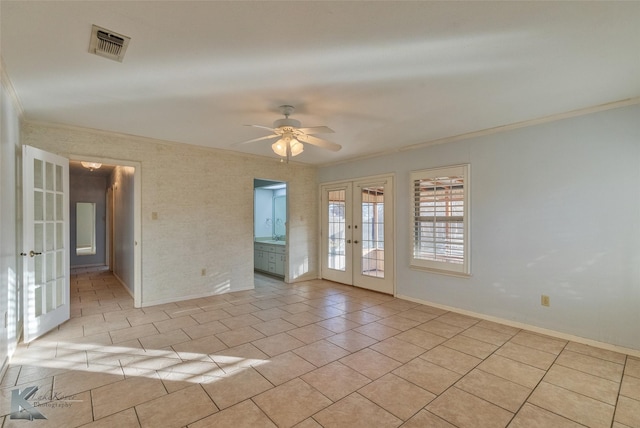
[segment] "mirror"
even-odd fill
[[[254,241],[279,241],[286,242],[287,226],[287,183],[263,179],[254,179]]]
[[[96,226],[95,222],[96,216],[96,204],[87,202],[76,202],[76,253],[78,256],[85,255],[92,255],[96,254]]]

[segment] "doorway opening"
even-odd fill
[[[70,215],[70,268],[106,266],[122,284],[133,297],[135,307],[141,307],[141,272],[140,263],[141,257],[140,234],[141,227],[140,176],[140,164],[136,162],[72,156],[69,163]]]
[[[97,216],[96,204],[90,201],[83,201],[92,207],[79,223],[74,219],[73,228],[70,213],[71,209],[83,211],[84,204],[70,203],[70,184],[72,177],[69,158],[26,145],[22,145],[22,232],[21,271],[20,282],[23,288],[18,291],[19,299],[16,303],[22,307],[22,313],[18,313],[17,324],[22,325],[23,339],[26,344],[70,319],[70,279],[71,255],[78,257],[94,257],[98,255],[98,248],[104,246],[102,265],[106,263],[106,244],[98,245],[97,225],[102,218]],[[121,201],[114,202],[113,217],[116,230],[124,229],[123,238],[119,240],[115,231],[110,247],[122,247],[111,254],[116,254],[114,272],[125,272],[127,281],[121,281],[133,296],[135,307],[141,306],[141,253],[139,244],[141,235],[140,200],[141,195],[140,164],[98,159],[89,159],[91,165],[90,172],[97,170],[99,164],[115,165],[109,179],[112,189],[120,189]],[[117,221],[118,213],[125,213],[124,222]],[[75,243],[71,245],[71,230],[75,231]],[[123,261],[124,269],[118,270],[118,259]],[[85,245],[85,235],[89,235],[89,246]],[[79,245],[77,235],[80,230],[82,236]],[[89,168],[78,162],[81,168]]]
[[[287,216],[287,182],[262,179],[254,179],[254,270],[261,273],[265,273],[286,279],[288,275],[287,260],[288,225]]]

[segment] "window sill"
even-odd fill
[[[445,270],[430,268],[419,266],[411,265],[408,267],[412,270],[426,272],[436,274],[456,277],[465,278],[469,278],[472,276],[471,273],[465,273]]]

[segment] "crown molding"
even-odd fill
[[[176,141],[159,139],[132,134],[122,133],[94,128],[83,127],[59,123],[42,121],[24,120],[23,126],[35,126],[58,129],[73,132],[79,132],[126,140],[172,147],[186,147],[207,152],[221,152],[231,156],[235,156],[249,158],[259,160],[263,162],[270,162],[282,164],[281,158],[276,158],[268,156],[245,153],[214,147],[204,146]],[[313,167],[313,165],[303,163],[290,160],[288,164],[294,166]]]
[[[0,79],[15,107],[18,115],[19,120],[23,121],[24,117],[24,110],[13,85],[7,73],[3,58],[0,55]]]
[[[633,105],[640,104],[640,97],[633,97],[631,98],[570,111],[514,123],[461,134],[437,139],[417,144],[409,145],[394,149],[378,152],[363,156],[358,156],[339,161],[318,165],[318,168],[328,167],[385,156],[407,151],[416,150],[435,145],[443,144],[510,131],[566,119]]]

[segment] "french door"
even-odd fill
[[[322,248],[322,278],[389,294],[394,294],[394,225],[393,176],[384,176],[352,181],[327,184],[321,186],[322,208],[321,230]]]
[[[23,251],[21,255],[24,259],[23,265],[24,341],[29,342],[68,320],[70,316],[69,254],[69,174],[68,159],[28,146],[23,146]]]

